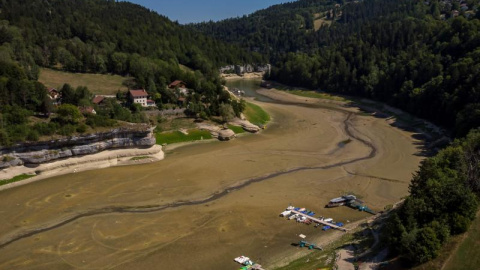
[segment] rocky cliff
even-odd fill
[[[21,165],[34,166],[44,163],[60,159],[76,156],[87,155],[97,153],[107,149],[141,147],[152,147],[156,142],[152,127],[144,126],[140,128],[137,126],[133,129],[123,127],[103,133],[97,133],[84,136],[73,137],[56,140],[21,144],[11,147],[0,147],[0,169]]]

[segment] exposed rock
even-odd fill
[[[262,129],[259,127],[251,123],[247,120],[243,120],[238,118],[233,119],[235,120],[230,121],[230,124],[237,126],[241,126],[245,131],[252,133],[256,133],[260,131]]]
[[[235,138],[236,136],[234,132],[230,129],[222,129],[218,134],[218,139],[222,141],[228,141]]]
[[[0,169],[17,166],[23,165],[24,163],[20,158],[7,155],[3,156],[0,156]]]
[[[104,133],[100,133],[45,142],[31,143],[22,144],[7,148],[0,148],[0,169],[26,164],[27,165],[36,165],[60,159],[76,156],[87,155],[97,153],[107,149],[120,148],[143,147],[149,147],[155,145],[156,140],[153,134],[153,128],[146,126],[142,129],[136,128],[132,130],[127,128],[117,129]]]
[[[214,138],[218,138],[221,128],[218,126],[206,123],[196,123],[197,127],[201,130],[205,130],[209,131]]]

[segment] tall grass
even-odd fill
[[[175,143],[195,141],[204,139],[204,140],[213,138],[209,131],[199,130],[194,129],[188,131],[188,135],[184,134],[183,133],[179,131],[159,133],[156,134],[157,144],[171,144]]]
[[[0,180],[0,186],[16,182],[24,180],[35,176],[36,175],[31,175],[24,174],[13,177],[12,179]]]
[[[270,121],[270,115],[259,106],[251,103],[247,103],[246,108],[244,112],[244,114],[247,119],[247,120],[256,125],[264,125],[268,122]]]

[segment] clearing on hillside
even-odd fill
[[[332,24],[332,21],[330,20],[326,20],[325,16],[324,18],[316,19],[314,22],[314,27],[315,31],[318,31],[323,25],[327,25],[328,26]]]
[[[93,93],[96,94],[112,95],[116,94],[118,90],[122,91],[126,91],[129,89],[121,83],[131,78],[127,77],[124,77],[117,75],[89,74],[64,72],[45,68],[41,68],[40,71],[39,81],[45,85],[46,87],[59,89],[66,83],[70,84],[72,87],[85,86]]]

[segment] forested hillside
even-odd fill
[[[295,52],[299,50],[305,50],[317,47],[313,39],[314,21],[319,18],[324,17],[327,10],[334,8],[336,3],[342,1],[324,0],[303,0],[284,4],[276,5],[243,17],[227,19],[219,22],[208,22],[188,25],[202,32],[225,41],[239,45],[252,51],[260,52],[272,59],[287,52]]]
[[[318,44],[325,44],[313,53],[291,53],[276,62],[271,78],[289,84],[335,92],[368,97],[388,103],[453,130],[456,135],[465,135],[471,128],[480,126],[479,99],[478,91],[480,84],[480,60],[479,56],[480,42],[480,23],[478,19],[461,16],[444,20],[435,17],[431,7],[415,1],[402,1],[390,0],[384,1],[368,0],[361,4],[351,4],[344,7],[342,19],[330,28],[320,30],[317,34]],[[376,6],[392,6],[393,4],[399,7],[386,14],[387,9],[381,8],[378,14],[383,16],[375,16]]]
[[[109,73],[132,76],[136,79],[129,84],[129,88],[144,88],[160,108],[165,104],[177,105],[180,94],[166,87],[173,80],[183,80],[192,91],[184,106],[193,101],[195,112],[205,117],[218,115],[221,103],[230,106],[229,94],[224,93],[218,73],[218,67],[228,64],[263,63],[264,57],[191,30],[141,6],[130,3],[102,0],[75,0],[71,1],[55,0],[5,0],[0,2],[0,145],[7,145],[25,140],[34,141],[44,136],[69,135],[99,126],[114,126],[117,120],[132,122],[144,122],[148,121],[139,108],[125,103],[125,96],[119,96],[123,106],[114,101],[108,101],[106,106],[95,108],[99,114],[83,118],[78,110],[92,106],[93,95],[84,86],[74,89],[67,85],[60,89],[62,107],[53,106],[44,86],[37,82],[40,67],[48,67],[70,72],[95,73]],[[58,112],[73,115],[75,119],[59,116]],[[192,71],[180,68],[179,63],[189,67]],[[58,113],[52,118],[51,112]]]
[[[269,55],[273,65],[273,71],[270,79],[294,86],[301,86],[313,89],[367,97],[385,102],[432,121],[453,131],[454,135],[464,135],[473,127],[480,125],[480,111],[478,90],[480,82],[479,52],[480,26],[478,7],[479,1],[423,1],[373,0],[348,2],[337,5],[333,2],[323,1],[302,0],[277,6],[240,18],[194,25],[197,29],[224,40],[241,44],[246,48],[268,52],[268,47],[278,52]],[[330,18],[331,25],[324,25],[317,31],[311,31],[311,22],[321,10],[328,11],[325,16]]]
[[[159,63],[164,69],[167,64],[181,63],[206,74],[223,64],[262,62],[262,56],[248,53],[236,47],[188,30],[164,17],[141,6],[130,3],[102,0],[82,0],[70,1],[54,0],[50,1],[38,0],[29,0],[11,1],[7,0],[0,3],[0,19],[17,28],[8,32],[3,41],[11,44],[10,48],[3,48],[3,51],[12,49],[15,41],[22,37],[26,51],[35,63],[42,66],[54,66],[60,63],[67,71],[100,73],[109,72],[120,74],[141,72],[141,68],[148,69]]]

